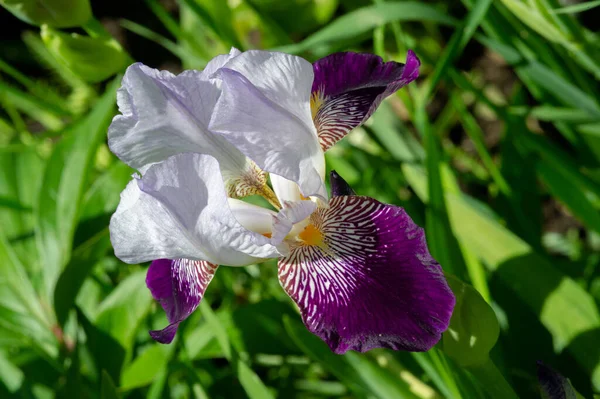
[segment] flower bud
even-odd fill
[[[41,25],[46,24],[53,27],[63,28],[80,26],[87,22],[92,16],[89,0],[0,0],[0,4],[18,18],[28,23],[35,25]]]
[[[443,351],[460,365],[464,367],[482,365],[489,357],[489,353],[499,338],[499,325],[495,314],[490,306],[474,288],[453,276],[447,275],[447,281],[456,298],[456,303],[448,330],[442,335]]]
[[[76,34],[66,34],[43,26],[41,32],[41,36],[46,47],[55,57],[59,62],[85,81],[93,83],[101,81],[115,74],[125,67],[128,57],[119,44],[111,38],[99,38],[84,36]]]

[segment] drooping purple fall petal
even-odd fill
[[[423,229],[416,225],[402,208],[384,204],[365,196],[338,196],[330,200],[328,209],[321,208],[311,216],[311,223],[300,236],[305,242],[292,248],[290,254],[279,261],[279,277],[281,285],[300,308],[303,320],[309,330],[324,340],[335,353],[344,353],[348,350],[366,351],[380,346],[397,350],[426,351],[438,342],[443,331],[447,329],[454,305],[455,299],[445,280],[440,265],[429,255]]]
[[[160,259],[152,262],[147,274],[146,283],[154,299],[158,301],[166,312],[169,325],[161,330],[150,331],[149,333],[154,340],[164,344],[170,343],[173,339],[180,323],[184,320],[196,309],[204,295],[206,288],[212,279],[218,266],[205,261],[197,261],[185,259],[170,260],[166,259]]]
[[[363,124],[373,113],[384,98],[395,92],[418,77],[420,62],[414,52],[408,51],[406,64],[394,62],[385,62],[378,56],[371,54],[365,54],[349,52],[331,54],[313,63],[314,79],[312,87],[311,108],[314,122],[316,126],[321,146],[324,152],[342,138],[351,130]]]

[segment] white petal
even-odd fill
[[[271,184],[276,195],[281,204],[285,201],[289,201],[293,202],[303,200],[298,186],[296,183],[275,174],[270,174],[270,178]]]
[[[309,200],[293,202],[286,202],[283,209],[281,209],[275,218],[273,223],[273,227],[271,241],[273,245],[279,245],[292,230],[295,224],[305,221],[316,209],[316,203]]]
[[[255,205],[236,199],[229,198],[228,201],[231,211],[238,222],[247,229],[264,235],[271,232],[273,222],[273,218],[278,214],[271,210]]]
[[[310,98],[313,75],[311,64],[300,58],[286,54],[253,51],[242,54],[229,62],[213,76],[221,82],[223,91],[209,125],[210,130],[220,134],[252,160],[263,170],[279,175],[297,183],[303,195],[307,197],[313,195],[328,198],[321,176],[325,168],[324,156],[318,141],[310,110]]]
[[[117,101],[121,114],[114,118],[108,132],[108,142],[112,151],[127,164],[137,169],[144,169],[145,165],[162,161],[176,153],[193,152],[211,155],[218,159],[223,170],[238,172],[246,168],[246,160],[243,154],[220,136],[210,133],[207,126],[221,91],[215,83],[208,80],[208,76],[232,58],[231,54],[218,57],[209,63],[206,72],[188,71],[176,76],[166,71],[159,71],[137,63],[128,68],[122,81],[122,85],[117,94]]]
[[[204,77],[209,77],[213,74],[219,69],[227,64],[229,61],[242,54],[236,47],[232,47],[229,54],[218,55],[208,62],[202,72]]]
[[[121,197],[121,202],[110,222],[111,239],[117,257],[128,263],[136,263],[163,258],[173,259],[184,258],[195,260],[205,260],[215,264],[236,266],[254,263],[259,259],[279,256],[276,248],[270,244],[268,239],[260,234],[247,230],[236,220],[229,207],[218,163],[213,157],[196,154],[182,154],[168,158],[162,163],[151,166],[140,180],[130,182]]]
[[[222,67],[238,72],[248,80],[255,87],[274,103],[279,105],[303,122],[311,132],[317,136],[310,106],[310,98],[312,94],[312,85],[314,77],[312,64],[300,57],[284,53],[255,50],[249,50],[226,62]]]

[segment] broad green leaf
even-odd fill
[[[74,250],[71,259],[57,281],[56,288],[54,294],[54,307],[58,321],[61,326],[66,322],[68,313],[75,303],[75,300],[86,278],[92,269],[96,264],[106,253],[111,246],[109,238],[108,228],[105,229],[91,238]]]
[[[23,372],[8,359],[5,353],[0,352],[0,380],[5,386],[9,392],[14,393],[22,386],[25,376]]]
[[[40,256],[44,261],[44,283],[46,295],[51,296],[60,273],[70,259],[71,247],[79,213],[81,200],[86,188],[87,180],[98,145],[105,139],[106,131],[114,112],[115,93],[120,80],[116,79],[108,87],[106,92],[99,100],[91,113],[68,130],[62,140],[55,148],[47,165],[37,204],[34,209],[36,218],[36,238]]]
[[[173,345],[169,346],[156,344],[151,344],[146,350],[136,357],[134,361],[125,368],[122,375],[120,388],[124,391],[131,390],[135,388],[150,385],[159,374],[166,370],[170,356],[173,351]]]
[[[350,352],[345,355],[348,362],[360,376],[363,381],[367,384],[371,392],[380,398],[385,399],[403,398],[410,399],[416,399],[419,397],[411,392],[409,385],[402,379],[392,375],[378,365],[374,360],[367,357],[363,354]]]
[[[283,320],[286,331],[294,341],[309,357],[318,362],[334,375],[356,394],[362,396],[369,393],[373,394],[378,398],[414,398],[406,383],[398,378],[393,378],[385,371],[361,354],[349,353],[343,356],[334,354],[324,342],[308,331],[304,325],[288,316],[284,316]]]
[[[511,287],[515,293],[531,310],[537,314],[541,322],[553,336],[555,350],[559,352],[566,349],[592,376],[592,382],[596,388],[600,387],[600,364],[590,355],[586,346],[594,340],[600,339],[600,315],[592,297],[574,281],[568,277],[542,256],[534,252],[530,246],[472,204],[472,200],[466,201],[464,194],[446,193],[446,202],[452,228],[458,240],[470,248],[494,272]],[[424,202],[429,200],[422,170],[412,165],[404,164],[403,170],[412,187],[419,187],[416,191]]]
[[[90,354],[95,368],[96,374],[106,373],[111,377],[113,381],[119,381],[122,368],[126,355],[126,350],[110,333],[103,330],[102,327],[97,327],[91,323],[87,316],[80,308],[76,308],[77,312],[77,321],[85,333],[86,342],[79,345],[85,345],[87,350]]]
[[[128,56],[118,42],[111,37],[93,37],[76,34],[66,34],[43,25],[41,32],[42,40],[52,55],[61,63],[86,82],[95,83],[103,81],[124,69],[129,60]]]
[[[230,361],[235,353],[228,336],[227,331],[219,319],[206,300],[203,300],[200,304],[200,310],[205,318],[207,323],[213,331],[213,333],[222,349],[224,356]]]
[[[118,205],[120,198],[120,193],[132,178],[133,170],[124,163],[117,161],[100,176],[98,177],[84,195],[81,215],[80,219],[82,220],[94,218],[103,215],[112,214]]]
[[[252,369],[239,358],[237,361],[237,376],[246,393],[250,399],[268,399],[275,398],[269,389],[264,384]]]
[[[305,34],[312,31],[316,28],[329,20],[333,15],[338,5],[338,0],[293,0],[282,2],[278,0],[246,0],[259,12],[267,15],[269,19],[277,21],[286,32],[298,34]]]
[[[48,25],[62,28],[71,27],[76,27],[82,25],[92,17],[92,13],[89,0],[45,0],[41,2],[34,0],[1,0],[0,4],[6,8],[18,18],[30,24],[38,25],[48,24]]]
[[[213,2],[201,0],[182,0],[181,4],[186,6],[186,8],[203,26],[208,28],[212,34],[216,36],[217,40],[224,42],[224,47],[233,46],[243,50],[243,48],[231,24],[230,12],[229,5],[225,2]]]
[[[108,373],[103,369],[101,379],[101,384],[100,399],[120,399],[120,395],[112,379]]]
[[[352,39],[357,37],[379,26],[396,21],[417,21],[422,22],[426,21],[438,23],[444,25],[453,25],[457,22],[451,17],[432,6],[422,3],[410,1],[397,1],[377,4],[359,9],[343,15],[320,30],[314,33],[299,43],[279,48],[282,52],[299,53],[320,45]]]
[[[200,305],[200,309],[202,313],[206,318],[207,322],[212,328],[225,356],[231,363],[235,369],[238,378],[247,395],[252,399],[259,399],[263,398],[268,399],[273,397],[269,390],[249,366],[242,360],[229,339],[227,331],[222,324],[206,300],[203,300]]]
[[[146,270],[140,270],[131,274],[117,286],[103,302],[99,305],[95,319],[95,326],[108,334],[121,344],[121,346],[127,350],[131,350],[137,329],[149,310],[152,302],[152,297],[145,283]]]
[[[44,310],[39,297],[30,280],[23,265],[19,260],[4,236],[0,228],[0,305],[10,308],[20,314],[20,317],[29,320],[29,322],[37,324],[38,328],[49,329],[52,323],[52,317]],[[4,319],[4,323],[10,323],[8,319]]]
[[[463,278],[466,270],[466,265],[456,239],[451,230],[444,198],[446,194],[442,186],[441,173],[441,146],[438,137],[433,130],[427,118],[424,108],[419,108],[416,113],[416,125],[424,137],[426,149],[426,166],[428,173],[428,185],[429,201],[426,210],[426,231],[428,246],[433,256],[441,265],[445,271]]]

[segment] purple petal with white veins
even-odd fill
[[[420,62],[413,51],[408,51],[406,64],[394,62],[385,62],[378,56],[371,54],[365,54],[348,52],[332,54],[313,63],[314,79],[312,87],[311,108],[314,122],[317,128],[320,143],[324,152],[346,135],[351,130],[363,124],[375,111],[383,99],[395,92],[418,77]]]
[[[330,199],[328,209],[320,208],[311,218],[311,224],[300,236],[305,242],[292,248],[290,254],[279,261],[279,278],[282,286],[299,307],[304,321],[309,330],[324,340],[335,353],[344,353],[348,350],[366,351],[378,347],[412,351],[426,351],[436,344],[448,326],[455,302],[454,297],[445,280],[440,266],[431,256],[427,248],[423,229],[416,225],[402,208],[384,204],[365,196],[340,196]]]
[[[204,295],[205,290],[212,279],[218,266],[205,261],[197,261],[185,259],[170,260],[166,259],[160,259],[152,262],[147,272],[146,283],[154,299],[158,301],[166,312],[169,325],[161,330],[150,331],[149,333],[154,340],[164,344],[170,343],[173,339],[180,323],[184,320],[196,309]]]

